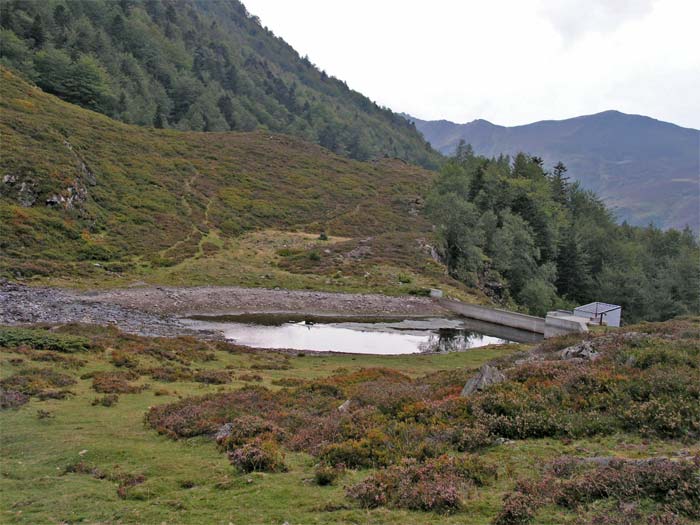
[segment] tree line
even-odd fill
[[[441,252],[452,276],[471,286],[477,286],[496,301],[506,305],[514,303],[530,313],[543,316],[548,310],[599,301],[622,305],[624,321],[663,320],[687,313],[700,313],[700,248],[696,237],[690,229],[663,231],[652,226],[644,228],[616,224],[613,215],[595,194],[568,179],[565,166],[560,162],[551,170],[545,170],[542,158],[521,153],[512,158],[505,156],[490,158],[475,155],[471,147],[461,142],[455,156],[446,162],[427,200],[427,213],[437,227]]]

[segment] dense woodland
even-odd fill
[[[18,71],[49,93],[128,123],[161,128],[202,131],[249,131],[260,128],[291,134],[319,144],[335,152],[361,160],[387,156],[400,158],[433,168],[439,158],[409,121],[350,89],[347,84],[324,73],[270,31],[237,0],[14,0],[1,2],[0,62]]]
[[[549,309],[596,301],[603,301],[622,305],[625,321],[666,319],[683,314],[700,312],[700,267],[700,248],[691,229],[662,231],[653,227],[642,228],[616,224],[611,213],[595,195],[568,180],[565,166],[560,163],[550,172],[545,171],[541,158],[519,154],[514,159],[504,156],[491,159],[474,155],[470,146],[461,143],[455,156],[444,167],[427,201],[428,213],[438,228],[444,258],[453,276],[470,285],[478,285],[497,300],[506,303],[513,299],[534,314],[542,315]]]

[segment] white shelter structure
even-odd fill
[[[621,316],[621,306],[600,302],[594,302],[575,308],[574,311],[574,315],[578,317],[582,317],[590,319],[590,322],[597,324],[618,327],[620,326]]]

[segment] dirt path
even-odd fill
[[[178,318],[196,314],[285,313],[325,315],[351,315],[395,317],[448,316],[448,312],[428,298],[410,297],[392,297],[373,294],[345,294],[303,291],[256,289],[233,287],[193,287],[185,288],[148,286],[88,292],[53,288],[32,287],[4,282],[0,287],[0,324],[69,323],[112,324],[129,333],[163,336],[192,335],[207,337],[218,337],[217,333],[203,333],[194,331],[183,324]]]

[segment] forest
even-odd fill
[[[260,129],[290,134],[317,143],[334,152],[360,160],[394,157],[435,168],[440,158],[409,121],[375,103],[317,67],[266,28],[236,0],[119,0],[10,0],[0,4],[0,63],[21,73],[44,90],[71,102],[128,123],[152,127],[197,131],[249,131]]]
[[[471,286],[478,286],[496,301],[505,304],[512,300],[531,313],[542,316],[548,310],[599,301],[622,305],[626,322],[642,320],[665,320],[680,315],[700,312],[700,247],[691,229],[663,231],[652,226],[644,228],[616,224],[613,215],[595,195],[568,179],[565,166],[559,162],[552,171],[545,170],[541,158],[523,154],[490,158],[475,155],[471,147],[462,141],[457,149],[456,155],[447,162],[429,195],[426,206],[429,216],[437,227],[442,255],[452,276]]]

